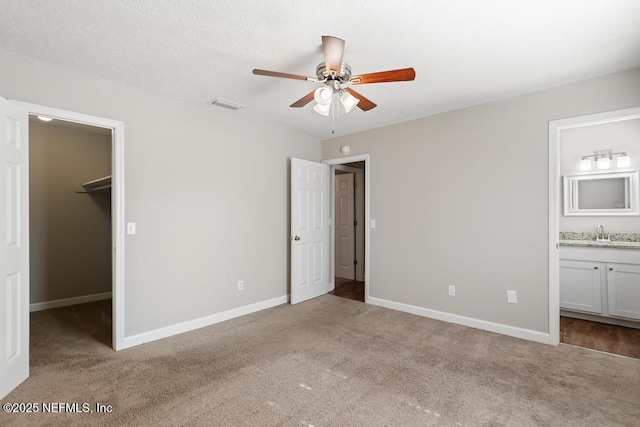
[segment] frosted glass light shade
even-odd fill
[[[323,88],[316,89],[314,92],[314,99],[318,105],[329,105],[331,104],[331,100],[333,93],[330,89],[326,87],[321,87]]]
[[[345,109],[346,113],[348,113],[358,104],[360,100],[349,93],[347,92],[343,92],[340,96],[340,100]]]
[[[582,171],[586,171],[591,169],[591,160],[587,158],[588,159],[584,159],[580,160],[580,170]]]
[[[623,168],[630,167],[630,157],[625,155],[623,156],[619,156],[617,159],[617,167],[619,168]]]
[[[314,111],[315,111],[319,114],[323,115],[328,117],[331,105],[330,103],[325,105],[320,104],[316,104],[314,107]]]
[[[600,169],[608,169],[610,166],[610,159],[607,157],[604,157],[597,159],[597,168]]]

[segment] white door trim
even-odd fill
[[[369,303],[370,293],[370,283],[371,279],[370,270],[370,181],[371,174],[370,159],[370,154],[363,154],[346,157],[323,160],[322,162],[331,166],[342,165],[361,161],[365,161],[365,168],[364,172],[365,182],[365,241],[364,255],[365,263],[365,303]],[[331,172],[331,187],[330,191],[332,223],[331,240],[331,260],[335,260],[335,228],[333,218],[335,215],[335,174]],[[332,285],[336,286],[333,282],[335,275],[335,267],[332,261],[331,268]]]
[[[549,343],[553,345],[559,345],[559,319],[560,315],[559,298],[559,220],[561,202],[559,198],[560,188],[560,131],[567,129],[600,124],[617,121],[640,118],[640,107],[631,108],[550,121],[549,126],[549,247]]]
[[[112,310],[112,344],[115,351],[124,349],[125,318],[124,314],[125,266],[125,231],[124,202],[125,198],[124,191],[124,123],[120,121],[34,104],[14,100],[10,101],[26,110],[29,114],[49,116],[55,119],[79,123],[97,127],[112,129],[112,242],[113,246],[112,259],[112,291],[113,295]]]

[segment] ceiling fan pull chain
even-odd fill
[[[336,108],[334,100],[335,97],[332,95],[331,101],[332,105],[331,104],[332,116],[332,134],[335,134],[335,124]]]

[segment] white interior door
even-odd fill
[[[343,174],[336,174],[335,179],[335,261],[335,276],[341,278],[355,280],[355,227],[354,223],[355,219],[354,212],[354,173],[345,173]]]
[[[330,269],[330,241],[329,204],[330,186],[329,165],[293,158],[291,162],[291,305],[325,294],[328,290]]]
[[[29,376],[29,271],[28,198],[28,113],[3,98],[0,98],[0,162],[3,166],[0,175],[0,243],[2,247],[1,262],[2,283],[0,285],[0,400]]]

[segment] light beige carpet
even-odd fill
[[[2,401],[9,402],[61,403],[80,403],[113,405],[113,412],[105,414],[62,413],[0,414],[0,425],[205,425],[228,426],[257,425],[280,426],[420,426],[431,425],[454,426],[638,426],[640,422],[640,360],[612,356],[574,347],[542,345],[326,295],[295,306],[284,305],[202,329],[115,353],[110,347],[110,313],[108,301],[32,314],[31,377]]]

